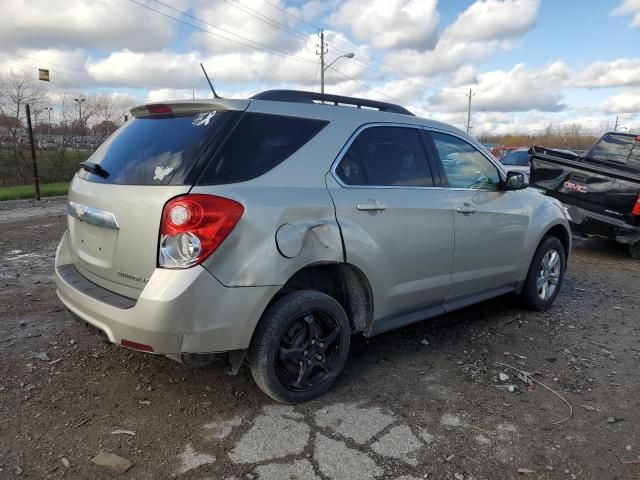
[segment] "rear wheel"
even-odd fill
[[[350,325],[345,311],[337,301],[328,295],[315,291],[300,291],[285,295],[277,301],[266,311],[257,328],[250,347],[250,361],[252,374],[257,384],[264,392],[277,401],[293,404],[310,400],[319,396],[332,386],[343,367],[346,360],[350,344]]]
[[[547,236],[542,241],[538,247],[531,263],[524,288],[521,295],[527,306],[535,310],[543,311],[548,309],[553,303],[560,290],[564,276],[566,264],[566,255],[564,247],[562,243],[557,237]]]
[[[629,245],[629,252],[632,258],[636,259],[640,259],[640,241],[636,243],[631,245]]]

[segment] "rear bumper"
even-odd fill
[[[571,227],[575,231],[591,235],[595,235],[614,240],[626,244],[634,244],[640,241],[640,226],[634,226],[627,223],[625,221],[588,211],[573,205],[565,205],[571,217]]]
[[[112,343],[121,344],[125,340],[152,347],[154,353],[167,354],[221,352],[248,348],[255,327],[262,313],[279,288],[279,286],[228,288],[219,283],[208,271],[199,266],[183,270],[156,269],[138,298],[129,302],[113,300],[111,292],[84,279],[70,276],[70,258],[66,233],[58,246],[56,258],[56,280],[58,297],[73,314],[104,332]]]

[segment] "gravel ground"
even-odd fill
[[[101,337],[71,318],[56,298],[52,276],[54,250],[64,229],[63,216],[1,224],[0,253],[0,478],[261,479],[500,479],[505,478],[640,479],[640,384],[637,377],[640,358],[640,263],[629,258],[621,247],[596,240],[577,240],[563,289],[552,310],[540,314],[520,309],[517,298],[503,297],[439,318],[369,339],[355,338],[348,363],[336,386],[319,400],[295,407],[274,404],[257,389],[247,368],[235,376],[227,375],[223,359],[208,368],[187,368],[165,358],[137,353],[105,343]],[[101,452],[113,453],[135,464],[124,474],[90,462]],[[523,382],[516,371],[496,364],[497,361],[531,373],[533,381]]]

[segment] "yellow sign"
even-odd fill
[[[50,81],[49,70],[47,69],[40,69],[38,70],[39,74],[39,80],[48,82]]]

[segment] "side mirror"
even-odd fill
[[[504,183],[504,191],[511,191],[524,189],[528,187],[528,181],[525,174],[521,173],[522,172],[508,171],[506,179]]]

